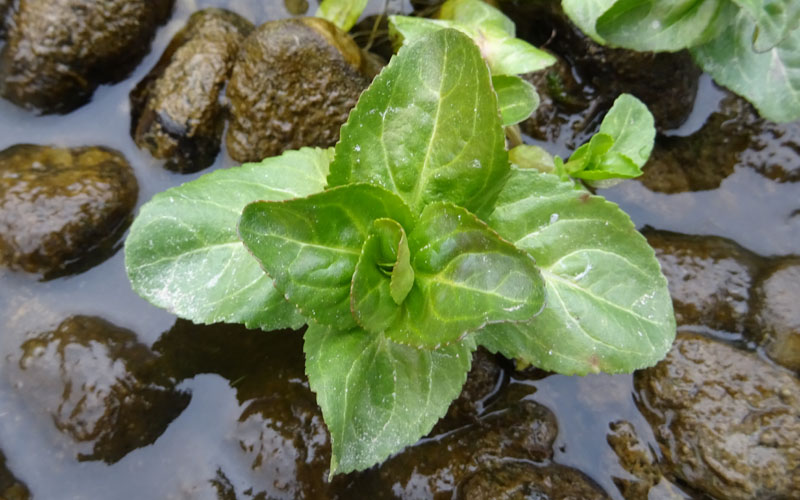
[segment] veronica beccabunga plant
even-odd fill
[[[561,373],[627,372],[656,363],[668,351],[676,330],[669,292],[654,253],[622,210],[577,184],[567,174],[640,163],[642,158],[618,159],[630,150],[645,151],[648,144],[632,144],[630,129],[641,128],[632,115],[616,112],[602,144],[563,164],[560,174],[512,165],[505,147],[503,125],[489,69],[474,41],[459,31],[447,28],[433,31],[401,49],[360,98],[332,150],[306,148],[242,167],[220,170],[159,194],[142,207],[126,242],[126,267],[134,289],[152,303],[199,323],[232,322],[266,330],[307,326],[304,335],[306,372],[330,432],[332,445],[331,474],[363,469],[377,463],[427,434],[460,392],[470,368],[472,352],[480,345],[519,361]],[[613,160],[601,161],[612,150]]]

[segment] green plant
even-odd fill
[[[510,164],[492,78],[477,46],[458,30],[440,29],[401,49],[361,97],[343,128],[334,151],[306,148],[242,167],[217,171],[158,195],[142,207],[125,244],[126,266],[133,288],[150,302],[196,322],[237,322],[267,330],[308,325],[304,335],[307,374],[332,438],[331,475],[369,467],[427,434],[458,395],[470,369],[472,352],[480,345],[511,358],[561,373],[626,372],[654,364],[665,355],[675,335],[675,323],[669,292],[654,253],[622,210],[568,178]],[[612,152],[635,157],[652,147],[652,136],[627,133],[642,117],[627,110],[638,106],[626,97],[602,124],[614,144],[582,156],[596,158]],[[614,161],[588,161],[577,172],[618,168]],[[548,163],[548,155],[522,148],[513,156]]]
[[[598,43],[642,51],[676,51],[689,48],[696,63],[717,82],[749,100],[763,116],[773,121],[786,122],[800,118],[800,1],[791,0],[562,0],[563,9],[573,22]]]

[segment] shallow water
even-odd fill
[[[247,403],[237,397],[236,381],[214,374],[199,374],[180,383],[179,388],[191,392],[191,403],[153,444],[135,450],[111,466],[99,461],[79,462],[60,439],[49,417],[33,410],[20,395],[37,388],[11,387],[8,377],[0,376],[0,449],[5,452],[9,468],[40,499],[80,499],[203,498],[211,491],[203,486],[222,469],[237,491],[259,491],[264,480],[251,472],[250,464],[235,437],[237,423]],[[722,235],[761,255],[788,255],[800,250],[800,191],[796,183],[777,183],[741,165],[716,190],[670,194],[653,193],[637,182],[628,182],[601,193],[626,209],[638,225],[686,233]],[[155,63],[168,42],[195,9],[211,6],[229,7],[257,23],[289,16],[283,4],[253,0],[179,0],[170,22],[159,30],[150,54],[124,82],[99,87],[91,103],[67,115],[37,117],[0,99],[0,150],[17,143],[55,144],[61,146],[101,145],[120,150],[133,166],[140,184],[139,206],[158,192],[212,170],[190,175],[172,174],[135,145],[129,135],[128,93]],[[22,342],[33,334],[51,329],[73,314],[97,315],[136,333],[143,344],[150,346],[175,324],[175,317],[152,306],[132,292],[124,272],[122,251],[80,275],[40,282],[24,274],[0,271],[0,369],[18,361]],[[658,449],[649,427],[634,405],[631,375],[582,377],[550,376],[536,381],[511,381],[532,387],[533,392],[527,397],[546,405],[558,416],[559,430],[554,461],[578,468],[595,480],[612,498],[621,499],[611,477],[629,477],[606,442],[610,422],[622,419],[630,421],[647,444]],[[706,77],[701,85],[696,110],[684,126],[669,135],[687,135],[698,129],[719,102],[719,92]],[[224,148],[212,169],[235,164],[226,154]],[[283,339],[289,347],[302,359],[299,341]],[[370,10],[380,10],[384,3],[372,1]]]

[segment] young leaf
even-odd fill
[[[512,164],[520,168],[530,168],[547,173],[553,173],[555,169],[554,157],[541,147],[532,145],[522,144],[509,150],[509,159]]]
[[[331,438],[332,452],[330,475],[364,469],[382,461],[390,455],[415,442],[430,431],[434,425],[446,412],[450,404],[460,393],[471,365],[471,354],[475,343],[470,337],[457,344],[434,350],[423,350],[396,344],[381,334],[375,334],[356,329],[346,332],[311,324],[305,334],[306,371],[311,388],[315,393]]]
[[[246,204],[258,199],[279,200],[308,195],[324,189],[332,150],[303,148],[258,163],[217,171],[156,195],[142,207],[132,226],[125,244],[126,269],[134,290],[148,301],[181,317],[200,323],[229,322],[267,330],[300,327],[305,321],[274,287],[271,280],[247,251],[237,236],[236,226],[240,213]]]
[[[587,192],[575,190],[572,183],[561,181],[555,176],[534,171],[515,169],[488,221],[498,232],[532,255],[541,269],[546,286],[547,303],[542,313],[528,323],[490,325],[478,333],[476,341],[491,350],[545,369],[565,374],[585,374],[591,372],[628,372],[654,364],[665,355],[674,338],[676,325],[667,284],[652,249],[638,232],[627,215],[614,204]]]
[[[441,5],[438,18],[446,20],[451,20],[465,25],[478,26],[492,26],[504,31],[514,37],[516,28],[514,22],[498,9],[481,0],[448,0]]]
[[[540,101],[539,96],[533,85],[518,77],[505,75],[496,75],[492,77],[492,84],[498,98],[498,107],[500,111],[503,126],[510,126],[525,120],[535,111],[538,106]]]
[[[341,132],[328,180],[331,187],[360,181],[376,184],[394,192],[404,199],[414,213],[419,213],[426,204],[439,200],[448,200],[475,210],[490,206],[500,188],[509,168],[500,119],[487,68],[474,44],[464,34],[448,29],[428,34],[417,43],[402,49],[362,95]]]
[[[765,52],[773,48],[787,38],[792,31],[800,28],[800,3],[796,0],[733,0],[756,24],[757,30],[754,34],[753,45],[756,52]]]
[[[323,0],[316,11],[315,16],[329,21],[337,26],[343,31],[348,31],[355,25],[367,4],[369,0]]]
[[[596,24],[596,33],[609,44],[640,51],[675,51],[696,46],[710,40],[725,30],[736,14],[736,7],[727,0],[619,0],[599,18]]]
[[[398,343],[424,348],[433,348],[455,342],[471,331],[491,322],[529,320],[541,310],[544,300],[544,287],[541,276],[531,256],[503,240],[483,222],[464,209],[447,203],[430,204],[424,211],[416,227],[409,235],[409,244],[416,281],[400,308],[399,317],[385,329],[386,336]]]
[[[379,218],[391,218],[410,228],[414,225],[413,217],[403,202],[395,195],[375,185],[356,184],[332,189],[308,197],[276,202],[255,202],[246,206],[239,221],[239,236],[274,281],[276,288],[307,317],[320,323],[348,330],[356,325],[350,311],[350,286],[356,263],[373,221]]]
[[[730,89],[750,101],[765,118],[778,122],[787,122],[800,119],[800,29],[794,30],[779,44],[767,52],[758,53],[753,50],[752,43],[755,26],[752,20],[745,13],[741,13],[733,26],[720,36],[709,43],[692,50],[693,56],[698,65],[711,75],[716,82]]]
[[[564,11],[573,23],[579,27],[584,33],[600,44],[605,44],[605,41],[597,33],[595,27],[598,18],[610,8],[618,0],[562,0],[562,7]]]
[[[599,133],[609,135],[613,140],[613,144],[609,151],[621,153],[631,160],[637,167],[643,167],[649,158],[653,148],[656,131],[653,116],[645,104],[630,94],[622,94],[615,100],[614,104],[604,118],[599,129]]]
[[[353,275],[351,287],[351,311],[358,324],[370,331],[382,332],[398,318],[400,311],[399,306],[404,300],[414,283],[414,272],[411,266],[407,237],[401,225],[391,219],[377,219],[363,247]]]

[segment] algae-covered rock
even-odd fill
[[[5,39],[6,32],[6,28],[7,16],[9,11],[12,4],[12,0],[0,0],[0,41]]]
[[[27,486],[16,478],[6,465],[6,459],[1,449],[0,451],[0,499],[5,500],[29,500],[31,496]]]
[[[699,335],[680,333],[667,357],[656,366],[636,373],[635,380],[638,406],[652,427],[661,450],[665,469],[686,484],[715,498],[736,499],[770,498],[794,498],[800,489],[800,394],[800,380],[781,369],[774,367],[756,355]]]
[[[133,450],[153,443],[189,403],[190,396],[175,389],[174,382],[157,369],[153,353],[144,345],[138,342],[135,334],[97,317],[73,316],[63,321],[56,329],[26,340],[21,347],[22,353],[12,381],[22,395],[36,410],[49,414],[57,430],[73,442],[78,460],[100,460],[110,463],[117,462]]]
[[[747,334],[762,345],[767,355],[780,364],[793,370],[800,371],[800,258],[790,257],[775,260],[759,278],[752,291],[752,315]]]
[[[194,13],[184,28],[174,37],[157,64],[131,93],[131,134],[138,147],[149,150],[154,157],[166,160],[166,168],[182,172],[193,172],[211,165],[219,152],[224,125],[225,113],[220,101],[220,94],[229,76],[240,44],[253,28],[251,23],[235,13],[221,9],[209,8]]]
[[[613,477],[613,481],[622,495],[627,500],[646,499],[650,489],[662,480],[662,475],[659,469],[657,458],[651,449],[647,447],[640,441],[632,424],[624,420],[611,423],[607,441],[619,459],[619,463],[626,472],[630,473],[631,477]]]
[[[552,457],[552,446],[558,431],[555,415],[549,409],[532,401],[519,401],[508,406],[486,413],[476,423],[454,431],[435,440],[424,441],[399,453],[375,468],[356,476],[354,481],[343,490],[339,498],[449,498],[459,483],[479,469],[481,465],[505,459],[544,461]]]
[[[337,141],[340,126],[346,121],[350,110],[355,105],[360,94],[369,84],[370,78],[365,67],[367,60],[349,36],[324,19],[302,18],[268,22],[256,29],[245,41],[233,70],[227,93],[232,105],[232,115],[226,139],[229,154],[237,161],[259,161],[266,157],[278,155],[284,150],[310,146],[329,147]]]
[[[729,240],[714,236],[694,236],[662,231],[645,230],[644,233],[649,243],[654,249],[668,283],[678,325],[702,325],[717,330],[738,333],[743,333],[749,310],[750,290],[762,262],[759,257]]]
[[[0,94],[15,104],[45,113],[68,112],[88,102],[96,87],[102,83],[118,81],[125,77],[149,50],[150,42],[158,25],[164,21],[171,10],[173,0],[19,0],[8,26],[7,43],[0,54]]]
[[[86,147],[69,149],[31,145],[16,145],[0,152],[0,265],[47,276],[69,271],[97,257],[106,257],[115,250],[114,246],[128,222],[138,195],[138,185],[131,168],[120,153],[106,148]]]
[[[453,497],[457,500],[483,500],[487,499],[500,500],[605,500],[610,498],[594,481],[576,469],[554,464],[541,466],[525,462],[507,462],[483,467],[460,484],[457,494]]]

